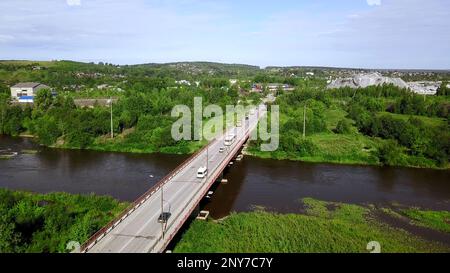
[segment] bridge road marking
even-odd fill
[[[190,201],[196,197],[201,191],[204,188],[209,186],[209,183],[204,183],[199,185],[201,186],[194,192],[193,196],[186,197],[184,200],[188,199],[187,200],[186,204],[189,205]],[[218,168],[225,159],[228,158],[229,154],[224,154],[224,156],[223,160],[219,161],[217,161],[217,166],[215,166],[214,171],[215,172],[210,175],[215,176],[212,174],[215,174],[218,170]],[[174,221],[173,221],[168,230],[169,232],[167,233],[170,233],[171,228],[176,230],[179,227],[177,226],[173,226]],[[239,140],[234,143],[233,144],[233,152],[235,151],[237,152],[236,146],[242,139]],[[184,211],[187,206],[185,206],[185,208],[181,209],[181,214]],[[160,242],[160,241],[153,247],[154,249]],[[179,218],[177,215],[177,219]],[[213,144],[216,145],[218,144]]]
[[[187,187],[187,185],[194,183],[194,186],[200,185],[199,189],[200,187],[201,189],[205,182],[201,184],[197,184],[197,182],[195,181],[186,181],[184,186],[183,186],[177,190],[175,194],[173,194],[171,199],[169,200],[172,200],[179,195],[179,192],[183,190]],[[138,230],[137,234],[140,234],[147,226],[160,212],[158,212],[152,216],[142,227],[142,228]],[[140,238],[132,238],[118,251],[121,252],[134,240],[137,239],[142,239]],[[167,185],[170,183],[177,183],[175,178],[176,176],[165,185]],[[221,143],[216,140],[211,144],[211,146],[215,146],[219,143]],[[198,160],[201,156],[199,156],[191,163],[193,163]],[[182,207],[181,212],[185,209],[183,208]],[[219,166],[215,166],[216,169]],[[214,155],[217,156],[217,153]],[[188,201],[191,199],[190,197]],[[185,168],[188,169],[190,168]],[[154,240],[157,238],[153,239]],[[150,239],[145,239],[148,240]]]
[[[133,217],[131,218],[127,218],[120,224],[125,224],[125,221],[131,224],[132,223],[136,221],[139,221],[139,219],[135,219],[137,216],[143,213],[142,210],[146,207],[154,205],[152,203],[154,202],[149,202],[147,201],[152,201],[156,199],[159,199],[157,195],[153,195],[152,197],[154,197],[153,200],[149,199],[145,202],[143,203],[146,205],[139,207],[135,212],[137,213],[133,213]],[[168,185],[172,182],[174,182],[174,178],[179,175],[184,175],[188,170],[188,168],[185,168],[171,180],[166,184],[163,186],[167,187],[171,185]],[[125,230],[127,227],[127,225],[125,225],[121,230],[119,233],[125,231]],[[105,244],[112,239],[115,239],[113,238],[108,238],[104,244]],[[182,189],[186,188],[186,186],[183,186]],[[193,183],[189,181],[189,182],[185,184]],[[133,238],[129,239],[131,240],[135,239]],[[138,209],[140,210],[138,214]]]
[[[137,219],[138,214],[136,210],[141,209],[140,215],[143,212],[145,207],[151,207],[153,202],[154,202],[156,197],[155,198],[151,198],[147,199],[144,203],[146,203],[145,205],[137,208],[133,213],[133,214],[137,216],[130,218],[132,219],[128,218],[122,222],[118,224],[121,225],[125,225],[122,229],[120,230],[124,231],[130,223],[126,224],[126,226],[124,222],[134,222],[140,219]],[[243,127],[235,127],[231,128],[226,132],[228,133],[233,130],[234,131],[239,132],[239,136],[241,136],[240,140],[233,143],[231,151],[232,149],[233,153],[237,145],[242,139],[242,137],[246,135],[247,131],[249,133],[256,128],[255,127],[254,125],[250,126],[251,125],[247,126],[244,127],[249,129],[245,131]],[[175,185],[172,183],[176,183],[175,177],[179,176],[183,176],[189,173],[191,169],[192,168],[182,168],[172,179],[168,180],[166,184],[169,192],[171,188],[175,188],[171,185]],[[208,184],[209,186],[209,183],[203,183],[201,184],[197,184],[201,186],[199,187],[198,188],[196,184],[193,184],[196,186],[192,189],[196,191],[194,193],[192,196],[188,196],[181,201],[185,201],[187,199],[189,201],[196,197],[196,196],[200,191],[200,190]],[[216,147],[221,144],[220,141],[222,141],[226,135],[222,133],[222,135],[214,140],[213,141],[210,146],[209,149],[213,150],[218,148]],[[221,156],[221,154],[217,152],[214,153],[212,153],[212,158],[210,161],[214,163],[212,164],[216,172],[217,169],[219,165],[220,167],[221,163],[222,162],[215,162],[217,158]],[[201,153],[200,155],[190,162],[189,164],[194,164],[195,162],[195,166],[201,159],[202,157]],[[229,153],[225,154],[224,153],[221,159],[223,161],[228,157]],[[256,125],[258,121],[259,120],[256,115],[253,115],[252,121],[256,119]],[[179,217],[177,215],[177,218],[172,221],[171,226],[172,228],[174,223]],[[141,239],[139,238],[131,238],[127,244],[136,239]],[[110,237],[103,243],[106,244],[109,240],[108,239],[111,239],[111,236],[104,236],[106,237]],[[177,210],[181,210],[179,214],[181,213],[182,214],[185,209],[186,208],[182,208]],[[176,193],[176,197],[178,197],[178,195],[181,190],[180,188]],[[183,185],[182,189],[185,189],[188,185]],[[265,113],[265,110],[263,114],[259,115],[262,117]],[[149,222],[148,220],[145,225],[147,226]],[[193,182],[189,182],[185,184],[189,184]],[[178,198],[177,198],[175,202],[174,203],[179,200]],[[145,239],[144,241],[140,240],[140,242],[145,242]],[[172,196],[171,200],[175,198],[173,197]],[[157,240],[160,240],[159,236]],[[153,196],[149,196],[151,197],[155,196],[154,194]],[[142,230],[138,232],[142,232]],[[104,241],[102,240],[100,239],[100,241]],[[189,202],[186,203],[189,204]],[[155,217],[154,215],[153,218]]]
[[[152,215],[149,220],[145,222],[142,226],[137,232],[137,234],[141,234],[147,227],[149,223],[155,220],[154,218],[158,218],[156,217],[162,212],[158,211]],[[187,187],[187,185],[189,185],[194,182],[182,182],[186,185],[184,185],[178,189],[170,200],[174,199],[174,197],[178,196],[179,193]],[[129,239],[129,240],[123,247],[119,249],[119,252],[121,252],[134,240],[139,238],[132,237],[134,238]],[[150,241],[152,241],[156,239],[156,238],[152,240]]]

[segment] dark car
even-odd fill
[[[169,212],[164,212],[159,216],[158,221],[160,223],[166,223],[170,217],[171,215],[171,213]]]

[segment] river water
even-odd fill
[[[213,188],[214,194],[211,200],[204,206],[216,218],[226,216],[232,211],[248,211],[259,205],[269,210],[283,212],[296,212],[301,210],[299,200],[304,197],[313,197],[321,200],[363,204],[376,204],[383,205],[395,202],[404,205],[443,210],[450,210],[450,171],[422,169],[358,166],[323,164],[313,164],[289,161],[280,161],[246,157],[241,161],[236,163],[226,172],[227,184],[220,184]],[[102,195],[110,195],[121,200],[128,201],[134,200],[184,160],[187,156],[156,154],[134,154],[52,149],[35,145],[31,139],[0,136],[0,153],[19,152],[16,157],[0,160],[0,187],[18,190],[24,190],[43,193],[58,191],[73,193],[94,193]],[[27,150],[38,151],[36,153]]]

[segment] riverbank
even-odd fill
[[[377,156],[378,147],[387,141],[376,138],[371,138],[356,134],[342,135],[330,133],[326,134],[317,134],[309,138],[317,147],[314,155],[302,156],[298,154],[288,153],[283,151],[267,152],[260,151],[255,145],[250,144],[248,148],[242,153],[263,159],[286,160],[313,163],[327,163],[348,165],[382,166],[382,164]],[[133,144],[128,141],[123,137],[119,136],[114,139],[103,137],[99,137],[91,144],[83,148],[72,146],[62,142],[49,146],[49,148],[74,150],[86,150],[104,152],[113,152],[143,154],[153,154],[157,153],[179,155],[187,155],[192,154],[204,147],[208,143],[205,141],[184,141],[174,146],[157,148],[151,145]],[[450,163],[445,167],[440,167],[430,160],[412,156],[403,155],[404,157],[403,164],[394,164],[389,166],[393,167],[424,168],[440,170],[450,170]],[[37,138],[34,136],[24,136],[20,135],[19,137],[30,138]]]
[[[379,213],[391,215],[395,213],[399,213],[387,208],[379,209],[372,206],[365,207],[340,203],[324,202],[308,198],[304,198],[303,202],[304,206],[304,214],[282,214],[260,211],[241,213],[234,213],[220,221],[194,221],[176,246],[174,252],[184,253],[193,252],[207,252],[270,253],[274,252],[289,253],[318,252],[335,253],[342,252],[346,253],[367,252],[367,243],[374,241],[380,242],[382,252],[450,252],[450,246],[448,242],[436,242],[432,238],[413,233],[392,224],[388,224],[379,217]],[[448,211],[437,212],[413,210],[422,217],[414,217],[413,227],[421,226],[434,233],[444,234],[447,239],[450,235],[448,229],[450,217]],[[405,217],[412,212],[404,212],[400,217]],[[410,209],[399,209],[400,213]]]
[[[0,253],[21,252],[43,253],[52,252],[68,252],[66,245],[71,241],[83,243],[94,233],[126,208],[127,203],[120,202],[108,196],[88,195],[81,195],[62,193],[38,194],[28,192],[0,189]]]
[[[147,154],[153,154],[157,153],[179,155],[185,155],[192,154],[199,150],[208,143],[205,141],[180,142],[178,145],[158,148],[150,145],[135,144],[118,139],[107,139],[103,138],[95,140],[93,144],[87,145],[86,147],[82,148],[65,144],[57,144],[49,147],[52,148],[60,149],[83,150],[87,150],[103,152],[119,152],[124,153]]]
[[[336,134],[332,133],[323,133],[317,134],[307,137],[307,140],[314,146],[312,150],[304,154],[298,153],[286,152],[282,150],[272,151],[274,152],[261,151],[255,144],[251,142],[248,148],[244,153],[253,156],[266,159],[283,160],[287,160],[314,163],[327,163],[349,165],[381,166],[385,165],[380,160],[380,149],[389,141],[374,137],[368,137],[357,133],[345,134]],[[403,153],[397,154],[401,159],[392,164],[387,164],[392,167],[398,167],[417,168],[421,169],[425,168],[439,170],[450,170],[450,164],[448,163],[444,166],[438,166],[434,161],[418,156],[414,156]]]
[[[302,212],[285,214],[264,211],[263,206],[252,212],[234,213],[220,220],[194,221],[176,245],[174,251],[183,253],[188,252],[206,253],[211,252],[235,252],[239,253],[256,252],[307,253],[314,252],[342,252],[346,253],[367,252],[367,242],[376,241],[380,243],[382,252],[450,252],[450,212],[425,210],[397,205],[389,207],[364,206],[333,202],[327,202],[305,197],[299,205]],[[83,242],[99,229],[125,209],[127,204],[106,196],[59,193],[41,194],[0,189],[0,252],[67,252],[66,246],[69,241]]]

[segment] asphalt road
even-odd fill
[[[158,252],[163,251],[169,242],[171,237],[175,235],[186,219],[214,182],[213,178],[220,173],[240,147],[239,143],[244,139],[246,133],[256,128],[258,118],[264,115],[266,106],[260,106],[259,116],[256,111],[247,121],[243,118],[241,127],[232,127],[226,134],[233,132],[238,136],[230,147],[223,146],[225,134],[213,140],[209,148],[201,153],[163,186],[163,198],[160,190],[149,197],[145,202],[88,250],[87,252],[118,253],[135,253]],[[157,221],[161,213],[161,198],[165,212],[170,211],[171,215],[164,227]],[[208,176],[202,179],[197,178],[197,169],[206,165],[207,153],[208,155]],[[220,147],[227,147],[223,153],[218,152]]]

